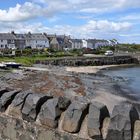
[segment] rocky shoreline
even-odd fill
[[[128,136],[125,136],[121,133],[126,133],[128,132],[130,139],[138,134],[137,129],[134,131],[135,124],[134,122],[139,119],[139,105],[136,100],[128,96],[130,94],[122,94],[125,90],[117,84],[118,80],[122,82],[126,79],[121,78],[115,79],[100,73],[88,73],[85,71],[81,73],[76,73],[73,71],[67,71],[67,67],[51,66],[45,66],[43,70],[38,71],[34,69],[29,69],[15,70],[11,72],[1,73],[0,80],[1,91],[1,95],[0,100],[6,100],[2,104],[1,111],[5,113],[9,116],[13,116],[17,118],[22,119],[29,122],[37,122],[37,125],[39,119],[39,125],[46,125],[50,128],[54,128],[56,132],[65,134],[67,132],[67,139],[74,139],[73,137],[75,136],[80,139],[95,139],[118,140],[117,137],[120,136],[120,140]],[[122,119],[124,123],[125,121],[130,123],[129,131],[125,128],[125,124],[121,124],[120,128],[114,128],[115,121],[120,125]],[[3,89],[8,89],[8,94],[3,91]],[[18,102],[22,99],[22,105]],[[94,118],[94,113],[98,115]],[[44,112],[44,110],[48,110],[49,112]],[[121,116],[121,118],[115,119],[115,118]],[[135,112],[131,116],[131,112]],[[39,136],[38,132],[34,132]],[[72,137],[68,135],[72,133]],[[13,91],[13,89],[18,89],[18,90]],[[15,109],[16,105],[19,107]],[[120,112],[116,113],[118,109]],[[23,92],[18,91],[20,89]],[[73,112],[74,109],[77,112]],[[9,99],[11,100],[9,104]],[[59,104],[59,102],[64,104]],[[21,115],[18,117],[19,113]],[[135,138],[134,140],[139,140]],[[13,110],[11,113],[11,109]],[[35,112],[39,112],[36,114]],[[133,119],[131,118],[133,115]],[[102,119],[100,120],[100,116]]]

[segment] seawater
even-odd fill
[[[135,66],[137,67],[122,68],[118,68],[114,70],[115,69],[106,71],[105,72],[104,74],[110,76],[114,78],[117,77],[123,77],[121,78],[126,79],[124,80],[125,86],[126,86],[131,89],[131,92],[134,92],[132,93],[134,97],[135,95],[135,97],[140,99],[140,66]]]

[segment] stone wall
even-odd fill
[[[130,104],[121,104],[115,106],[112,113],[110,115],[107,108],[104,104],[97,102],[88,102],[85,100],[79,99],[71,101],[65,97],[53,97],[42,94],[36,94],[29,91],[22,91],[19,89],[14,90],[6,88],[1,88],[0,91],[0,140],[82,140],[86,139],[103,140],[140,140],[140,123],[138,113],[134,106]]]
[[[116,56],[100,57],[77,57],[69,58],[71,57],[67,58],[69,57],[63,58],[59,58],[53,59],[42,61],[36,61],[36,64],[43,64],[48,65],[48,64],[52,65],[67,66],[88,66],[92,65],[90,66],[99,65],[104,65],[119,64],[129,64],[138,62],[136,60],[136,59],[130,56],[126,56],[126,55],[124,56]]]

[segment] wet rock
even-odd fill
[[[21,93],[17,94],[9,107],[8,114],[13,116],[18,117],[18,116],[21,117],[22,116],[21,113],[22,108],[24,104],[25,100],[30,93],[31,95],[31,92],[29,91],[22,91],[24,92],[19,92]]]
[[[132,138],[132,134],[134,127],[134,122],[139,119],[138,113],[134,107],[132,105],[128,104],[123,104],[119,105],[116,105],[113,110],[110,123],[107,136],[107,140],[131,140]]]
[[[43,95],[44,94],[29,94],[26,99],[24,105],[22,109],[22,118],[27,121],[31,121],[31,122],[36,120],[36,118],[38,114],[43,103],[46,102],[50,97],[51,99],[51,97]]]
[[[79,131],[83,120],[85,116],[87,113],[87,105],[88,107],[87,103],[77,102],[79,101],[75,101],[71,103],[71,104],[66,111],[64,115],[63,125],[62,123],[63,130],[67,131],[68,132],[74,133]]]
[[[9,105],[10,105],[14,98],[21,90],[19,89],[16,90],[4,93],[1,97],[0,100],[0,111],[2,112],[6,110]]]
[[[49,100],[45,103],[43,105],[41,108],[41,110],[39,114],[39,117],[38,117],[41,123],[41,124],[46,125],[52,128],[56,128],[58,125],[58,120],[62,112],[67,108],[70,103],[70,99],[69,101],[68,99],[64,97],[60,97],[58,98],[54,98]]]
[[[109,114],[107,107],[104,104],[96,102],[94,102],[90,104],[89,107],[89,111],[87,125],[88,133],[89,137],[96,139],[96,140],[101,139],[102,134],[101,133],[101,129],[103,124],[103,120],[110,115]]]
[[[133,140],[140,140],[140,120],[137,120],[135,123],[134,127],[134,131]]]

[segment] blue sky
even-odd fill
[[[18,33],[35,32],[45,32],[49,34],[55,33],[58,34],[63,34],[70,35],[74,38],[92,38],[111,39],[116,38],[119,42],[132,43],[140,43],[140,0],[116,0],[118,1],[112,0],[1,0],[0,9],[0,32],[10,32],[13,30]]]

